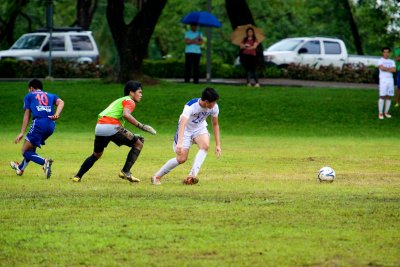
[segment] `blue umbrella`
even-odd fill
[[[210,27],[220,28],[222,26],[218,19],[212,14],[208,12],[202,11],[196,11],[188,14],[181,20],[182,23],[189,24],[196,24],[201,26]]]

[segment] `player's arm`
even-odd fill
[[[218,117],[211,117],[212,127],[214,135],[214,137],[216,144],[215,152],[218,158],[221,154],[221,149],[220,134],[220,130],[219,126]]]
[[[188,119],[186,116],[181,115],[180,120],[179,118],[179,123],[178,138],[176,148],[176,153],[179,154],[181,153],[182,146],[184,137],[184,133],[186,125],[187,125]]]
[[[53,120],[57,120],[59,118],[62,111],[64,107],[64,101],[59,98],[58,98],[55,104],[57,106],[55,114],[51,116],[48,116],[49,118]]]
[[[139,128],[144,131],[148,132],[151,134],[155,135],[156,133],[156,132],[151,126],[147,125],[141,123],[137,120],[131,115],[132,110],[130,108],[126,108],[126,106],[123,110],[123,114],[122,115],[126,121]]]
[[[23,115],[23,120],[20,133],[19,134],[16,138],[15,141],[16,144],[20,142],[20,141],[23,137],[29,122],[30,117],[31,113],[30,109],[25,109],[24,116]]]
[[[386,67],[383,65],[379,65],[379,69],[383,71],[389,72],[393,73],[396,72],[396,67]]]

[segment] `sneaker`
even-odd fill
[[[152,176],[151,179],[151,183],[154,185],[161,185],[161,180],[160,182],[161,177],[159,176]]]
[[[391,118],[392,116],[388,113],[386,113],[383,115],[387,118]]]
[[[250,83],[248,83],[247,86],[250,87],[253,85]]]
[[[399,103],[396,103],[394,106],[395,108],[399,107]]]
[[[379,114],[378,118],[382,120],[384,119],[384,117],[382,113],[379,113]]]
[[[132,176],[130,172],[125,172],[121,170],[119,174],[119,176],[121,179],[125,179],[129,181],[130,182],[140,182],[140,179],[137,178]]]
[[[45,164],[44,162],[43,169],[46,177],[48,180],[51,176],[51,168],[53,161],[52,159],[45,159]]]
[[[197,184],[199,180],[195,177],[188,176],[187,178],[182,181],[184,185],[185,184],[188,185],[192,185]]]
[[[261,84],[257,83],[256,82],[255,87],[260,87],[260,85]]]
[[[75,183],[81,182],[81,178],[79,177],[74,177],[70,179],[72,180],[71,181]]]
[[[19,163],[17,162],[12,161],[11,163],[10,161],[10,164],[11,168],[15,170],[17,175],[20,176],[22,176],[24,171],[19,169]]]

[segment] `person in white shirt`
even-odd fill
[[[384,119],[384,117],[391,118],[389,111],[391,103],[391,97],[394,96],[394,80],[393,75],[396,71],[396,66],[394,60],[390,59],[389,57],[391,50],[387,47],[383,47],[382,50],[383,57],[379,59],[378,63],[379,71],[379,93],[378,108],[379,116],[378,114],[379,119]]]
[[[219,96],[215,89],[211,88],[206,88],[202,93],[202,98],[195,98],[186,103],[178,122],[178,127],[174,139],[173,148],[177,156],[167,161],[161,168],[151,179],[151,183],[154,185],[161,185],[161,178],[173,169],[187,160],[190,148],[193,143],[197,144],[199,150],[196,156],[192,167],[187,178],[183,180],[183,183],[187,185],[197,184],[199,180],[198,180],[197,176],[209,150],[210,135],[208,131],[206,119],[211,115],[211,120],[215,142],[216,142],[215,152],[218,158],[221,154],[220,130],[218,121],[219,109],[217,102]]]

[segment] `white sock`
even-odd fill
[[[388,113],[391,105],[391,99],[386,99],[385,102],[385,113]]]
[[[192,168],[189,174],[189,176],[196,177],[198,177],[197,176],[204,161],[206,157],[207,153],[207,151],[200,149],[197,153],[195,158],[194,161]]]
[[[383,113],[384,100],[385,99],[379,98],[378,103],[378,108],[379,114]]]
[[[179,164],[176,158],[172,158],[164,164],[161,168],[155,175],[161,177],[168,173],[173,169],[179,165]]]

